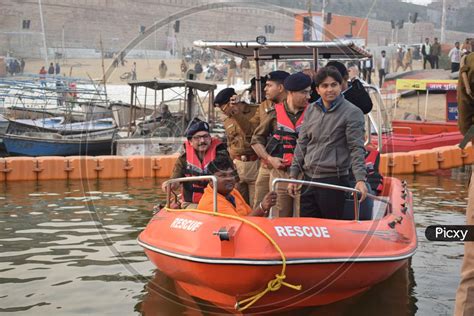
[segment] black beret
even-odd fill
[[[194,122],[188,129],[186,133],[186,137],[189,139],[190,138],[195,134],[200,131],[204,131],[209,132],[209,126],[207,122],[201,121],[197,121],[199,122]]]
[[[297,72],[297,73],[291,75],[287,77],[284,81],[284,88],[289,91],[300,91],[306,89],[306,88],[311,86],[311,82],[312,82],[311,78],[307,75],[301,72]]]
[[[348,77],[348,71],[346,67],[343,63],[336,61],[331,61],[326,64],[326,67],[333,67],[337,69],[343,78],[343,79]]]
[[[266,76],[266,80],[269,81],[273,81],[283,83],[286,78],[291,75],[289,73],[285,71],[284,71],[279,70],[268,73]]]
[[[236,94],[235,90],[232,88],[226,88],[222,90],[216,95],[216,96],[214,100],[214,106],[220,107],[221,106],[228,103],[229,102],[231,97]]]

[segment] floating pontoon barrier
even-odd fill
[[[177,155],[171,155],[167,156],[131,156],[127,157],[117,156],[77,156],[61,157],[57,156],[31,157],[16,157],[0,158],[0,182],[27,181],[62,180],[103,180],[131,178],[167,178],[171,175]]]
[[[117,156],[81,156],[59,157],[14,157],[0,158],[0,182],[58,180],[102,180],[130,178],[169,178],[171,174],[178,155],[168,155],[166,156],[131,156],[127,157]],[[380,168],[381,173],[387,175],[421,173],[435,171],[441,169],[448,169],[474,164],[474,149],[470,143],[464,150],[456,146],[448,146],[427,150],[420,150],[403,153],[389,153],[381,155]]]
[[[474,163],[474,150],[471,143],[465,149],[461,149],[457,145],[440,147],[428,150],[420,150],[402,153],[389,153],[381,155],[380,168],[382,174],[408,174],[429,172],[441,169],[449,169],[471,164]]]

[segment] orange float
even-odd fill
[[[154,157],[155,161],[155,167],[156,175],[154,175],[158,178],[168,178],[171,176],[176,160],[179,156],[178,154],[173,154],[175,155],[163,156],[158,156]]]
[[[412,197],[403,183],[394,178],[384,177],[384,198],[391,202],[387,208],[382,207],[374,219],[361,221],[312,218],[276,218],[219,216],[215,213],[192,210],[176,210],[164,209],[155,214],[138,238],[140,244],[149,258],[161,272],[173,279],[190,295],[210,302],[226,310],[254,313],[269,312],[283,309],[327,304],[353,296],[386,279],[406,263],[418,247],[413,213]]]
[[[408,154],[404,153],[392,153],[388,155],[388,165],[389,171],[388,175],[393,174],[413,174],[415,170],[414,163],[414,159],[413,155]]]
[[[154,178],[155,174],[155,159],[149,156],[127,156],[127,165],[126,169],[127,171],[127,178]]]
[[[436,150],[419,150],[417,151],[413,151],[407,154],[413,155],[414,159],[413,160],[415,173],[421,173],[433,171],[439,169],[438,160],[438,155]]]
[[[64,157],[57,157],[49,156],[47,157],[37,157],[37,164],[38,180],[66,180],[68,177],[68,160]]]
[[[443,146],[445,147],[441,147],[437,148],[438,156],[439,168],[442,169],[449,169],[461,166],[463,165],[463,161],[461,155],[461,150],[459,147],[455,146]]]
[[[4,182],[6,179],[6,162],[4,158],[0,158],[0,182]]]
[[[71,180],[96,180],[98,176],[97,177],[98,170],[97,172],[97,167],[98,167],[96,158],[91,156],[71,156],[67,157],[68,163],[68,178]]]
[[[124,169],[127,165],[127,161],[126,157],[118,156],[97,156],[96,159],[98,164],[97,168],[98,174],[98,178],[102,180],[111,179],[125,179],[127,176],[127,171]]]
[[[6,164],[5,168],[6,180],[9,181],[28,181],[37,180],[37,162],[36,158],[30,157],[9,157],[5,159]]]
[[[463,163],[463,165],[469,165],[474,163],[474,149],[470,143],[468,146],[461,150],[461,156]]]

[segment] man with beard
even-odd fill
[[[221,141],[216,138],[211,137],[209,133],[209,125],[205,122],[199,121],[192,124],[189,128],[186,134],[187,140],[184,144],[184,151],[177,159],[170,179],[193,176],[201,176],[209,174],[207,168],[210,162],[219,157],[230,161],[226,147]],[[183,189],[182,196],[181,208],[195,208],[201,197],[208,182],[186,182],[182,184]],[[174,190],[179,188],[180,183],[173,183],[170,187]],[[162,189],[166,192],[168,187],[163,184]]]

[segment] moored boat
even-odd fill
[[[392,133],[387,133],[382,135],[382,152],[386,153],[399,152],[407,152],[417,150],[424,150],[433,149],[439,147],[454,145],[459,144],[463,137],[458,128],[456,123],[452,122],[409,121],[407,120],[395,120],[391,122],[392,126]],[[373,144],[377,146],[377,139],[373,138]]]
[[[115,130],[108,130],[99,132],[77,135],[62,135],[55,133],[27,133],[20,135],[7,134],[3,135],[3,143],[9,155],[22,156],[59,156],[82,155],[92,155],[111,154],[113,139],[115,134]]]
[[[412,207],[412,197],[405,184],[394,178],[385,177],[382,195],[376,198],[371,220],[333,220],[317,218],[273,218],[220,216],[216,205],[217,213],[189,210],[172,210],[166,208],[156,213],[138,239],[139,244],[144,248],[147,255],[160,271],[173,279],[191,295],[210,302],[226,310],[260,312],[328,304],[353,296],[386,279],[404,265],[416,250],[417,240]]]

